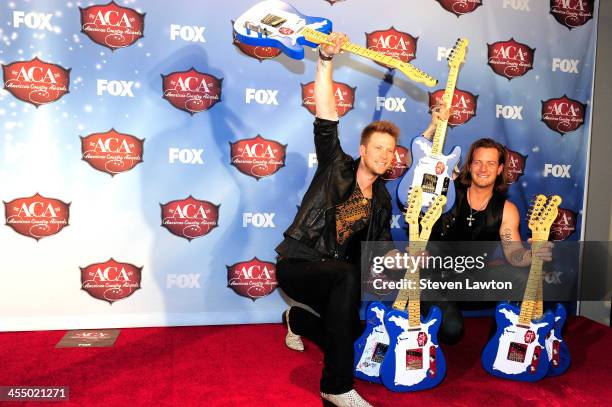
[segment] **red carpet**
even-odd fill
[[[70,401],[58,405],[93,406],[192,406],[321,406],[317,388],[323,355],[312,343],[303,354],[285,349],[283,340],[284,330],[280,324],[257,325],[130,329],[123,329],[113,348],[53,348],[65,333],[61,331],[0,333],[0,385],[66,385],[70,387]],[[565,375],[555,378],[548,378],[534,384],[511,382],[488,376],[480,366],[480,353],[489,330],[490,318],[473,318],[466,320],[466,336],[458,345],[443,347],[448,365],[447,377],[438,388],[422,392],[398,394],[387,391],[384,387],[358,381],[356,387],[375,406],[433,405],[460,406],[484,405],[509,406],[583,406],[610,405],[612,369],[612,329],[581,318],[575,318],[570,321],[566,336],[572,356],[572,365]]]

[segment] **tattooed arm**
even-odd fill
[[[523,267],[531,265],[531,250],[524,248],[519,234],[520,216],[516,205],[507,200],[504,205],[500,235],[503,250],[506,260],[512,265],[518,267]]]
[[[519,231],[520,217],[517,207],[509,201],[506,201],[504,206],[502,222],[500,233],[503,251],[506,259],[511,265],[518,267],[525,267],[531,265],[532,259],[532,250],[526,249],[521,242]],[[544,261],[552,261],[552,249],[553,245],[549,242],[545,242],[535,252],[536,257]]]

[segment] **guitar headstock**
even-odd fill
[[[562,201],[559,195],[554,195],[547,199],[544,195],[540,194],[536,198],[534,203],[530,211],[531,212],[528,224],[529,229],[531,230],[533,239],[536,240],[548,240],[548,236],[550,229],[558,214],[558,208]]]
[[[421,83],[429,87],[434,87],[438,82],[438,80],[421,70],[417,68],[411,64],[406,62],[398,62],[392,65],[399,70],[410,79],[418,83]]]
[[[448,60],[448,64],[450,68],[457,68],[464,62],[466,53],[469,42],[466,38],[459,38],[456,42],[447,59]]]
[[[421,240],[428,240],[432,229],[434,224],[440,217],[443,211],[444,205],[446,204],[447,200],[446,196],[440,195],[435,198],[420,222],[422,230],[421,231]]]
[[[422,202],[422,187],[418,186],[413,186],[410,190],[407,200],[406,210],[405,215],[405,220],[408,225],[412,228],[418,226],[419,218],[421,210]]]

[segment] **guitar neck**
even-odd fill
[[[412,273],[413,288],[409,291],[408,312],[408,327],[411,328],[415,327],[419,327],[421,322],[420,319],[421,314],[420,307],[420,270],[418,266],[414,273]]]
[[[540,280],[540,282],[538,286],[538,290],[534,307],[534,315],[535,317],[539,317],[543,316],[544,312],[543,299],[543,280]]]
[[[345,42],[340,49],[375,61],[393,68],[399,69],[411,79],[417,82],[422,83],[428,86],[435,86],[437,80],[426,74],[424,72],[410,64],[376,51],[366,48],[351,42]],[[301,32],[306,40],[318,44],[322,44],[329,43],[329,35],[323,33],[319,31],[306,27],[304,27]]]
[[[541,294],[543,261],[535,256],[532,256],[532,262],[528,279],[520,311],[519,319],[519,323],[523,325],[529,325],[532,319],[542,314],[538,314],[540,305],[542,298]],[[532,244],[532,253],[538,249],[545,240],[534,240]]]
[[[443,147],[447,131],[448,120],[439,120],[437,124],[432,144],[432,155],[439,155],[443,154]],[[457,80],[459,68],[455,67],[450,69],[444,94],[443,95],[442,100],[446,107],[451,107]]]
[[[392,306],[394,309],[404,311],[408,305],[408,319],[409,327],[415,327],[420,326],[420,268],[417,266],[414,271],[407,270],[404,276],[404,280],[409,284],[409,288],[404,288],[399,290],[397,297]],[[410,256],[415,257],[421,254],[426,247],[427,241],[418,241],[412,240],[410,244],[409,252]]]
[[[402,311],[406,310],[406,305],[408,308],[408,321],[409,327],[418,327],[420,324],[420,288],[419,284],[420,278],[420,270],[418,266],[414,271],[415,272],[407,271],[403,279],[411,285],[410,288],[399,289],[397,297],[392,306],[394,309]]]

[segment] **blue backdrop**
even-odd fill
[[[262,59],[247,55],[272,56],[275,50],[241,50],[233,43],[231,22],[255,1],[122,1],[109,5],[116,14],[85,10],[89,23],[143,31],[144,37],[127,33],[105,46],[86,35],[79,7],[104,6],[107,2],[13,1],[0,5],[0,60],[4,67],[5,90],[0,91],[1,140],[0,191],[8,224],[10,213],[36,194],[70,204],[68,226],[40,240],[9,225],[0,230],[0,275],[8,293],[0,298],[0,330],[44,329],[263,322],[278,321],[285,302],[275,289],[274,250],[291,221],[315,170],[312,130],[313,115],[303,106],[302,86],[314,80],[315,54],[308,49],[304,60],[297,61],[282,55]],[[557,239],[580,240],[587,171],[598,2],[584,0],[534,1],[488,0],[465,2],[464,15],[447,11],[463,2],[449,0],[412,2],[349,0],[343,1],[295,0],[291,3],[304,14],[330,18],[336,30],[346,32],[353,42],[366,46],[366,33],[378,32],[401,55],[409,34],[416,48],[413,64],[439,79],[439,85],[431,90],[394,73],[370,61],[346,54],[335,59],[335,80],[347,85],[341,95],[351,107],[340,120],[341,141],[346,152],[356,156],[360,130],[375,117],[393,121],[402,129],[401,145],[406,147],[429,124],[428,93],[444,88],[448,71],[444,54],[460,36],[470,39],[470,47],[456,87],[474,96],[474,117],[449,129],[444,150],[459,144],[465,153],[471,142],[482,137],[496,138],[510,150],[516,181],[510,186],[510,198],[524,215],[530,198],[537,193],[557,193],[563,198],[562,214],[553,230]],[[142,139],[142,163],[112,176],[89,165],[81,150],[81,137],[112,130]],[[34,58],[69,70],[69,93],[41,105],[25,102],[9,84],[13,63],[30,61]],[[192,114],[163,99],[162,77],[192,69],[204,75],[211,88],[206,95],[213,106]],[[191,197],[207,203],[209,232],[194,239],[182,238],[162,225],[159,206]],[[269,164],[257,178],[244,173],[250,170],[232,163],[231,145],[260,136],[266,140],[255,154]],[[99,285],[137,283],[137,291],[124,284],[110,301],[85,291],[80,269],[96,264],[92,277]],[[492,66],[514,66],[532,68],[511,79],[495,72]],[[123,275],[119,267],[105,273],[111,259],[133,266]],[[397,211],[393,237],[404,240],[401,217]],[[25,223],[52,215],[19,213]],[[562,121],[577,129],[555,131],[548,126]],[[502,61],[492,60],[487,45],[498,43],[494,52]],[[552,110],[543,114],[543,102],[551,100]],[[399,180],[389,180],[388,189],[394,192]],[[283,164],[270,164],[270,153]],[[526,239],[528,230],[523,222],[521,232]],[[51,203],[35,196],[31,202]],[[209,209],[218,206],[218,217]]]

